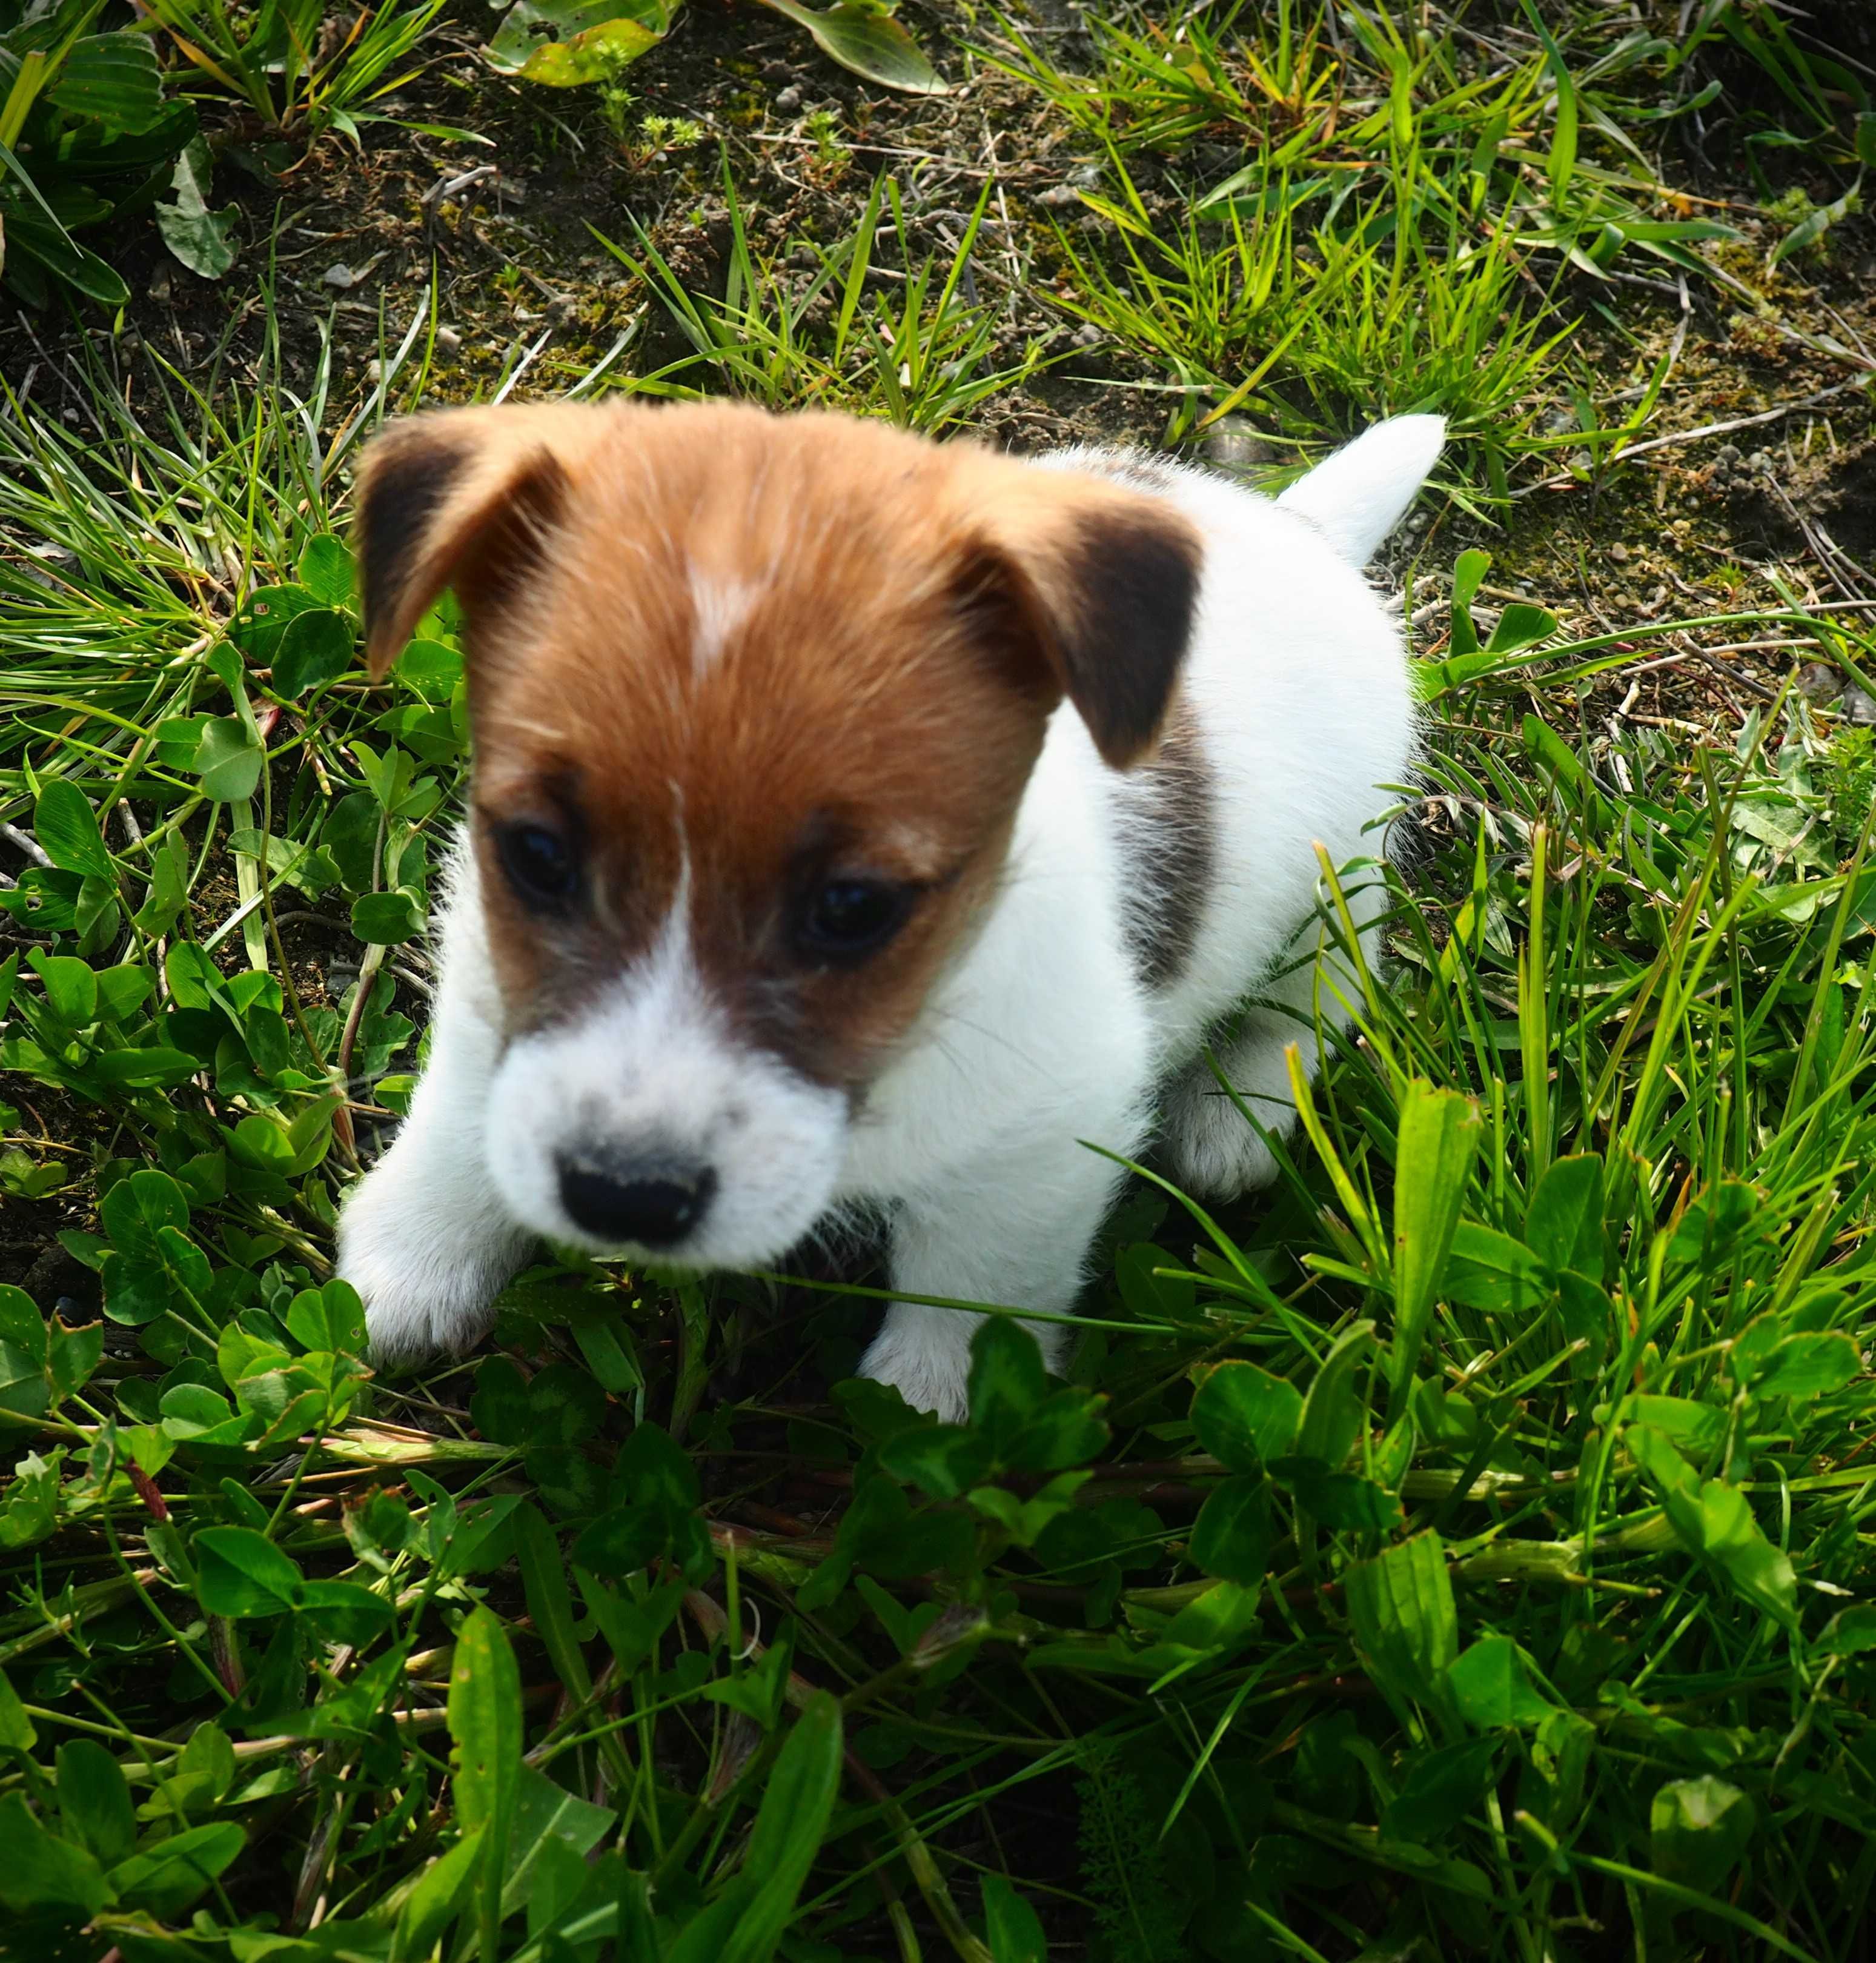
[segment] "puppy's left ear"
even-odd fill
[[[1196,609],[1203,549],[1197,529],[1165,501],[1094,478],[1028,468],[1020,495],[992,500],[979,522],[989,536],[988,558],[978,557],[965,584],[977,607],[997,607],[1012,623],[1042,667],[1039,678],[1055,700],[1066,696],[1084,720],[1102,757],[1116,769],[1128,770],[1154,748],[1189,644]]]

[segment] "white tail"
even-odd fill
[[[1439,456],[1446,434],[1445,420],[1435,415],[1399,416],[1375,425],[1333,454],[1280,496],[1279,504],[1311,520],[1324,531],[1337,552],[1356,567],[1364,565],[1404,514]]]

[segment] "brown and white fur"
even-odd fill
[[[618,405],[469,408],[397,424],[367,453],[358,520],[369,663],[382,676],[443,587],[463,606],[475,752],[471,803],[447,882],[431,1058],[401,1134],[343,1211],[339,1268],[364,1296],[374,1353],[386,1360],[469,1346],[539,1239],[703,1269],[768,1266],[848,1205],[887,1212],[895,1290],[1066,1314],[1119,1171],[1154,1134],[1157,1105],[1173,1177],[1214,1196],[1266,1180],[1271,1158],[1198,1054],[1225,1017],[1252,998],[1219,1063],[1273,1130],[1293,1117],[1283,1048],[1296,1042],[1313,1068],[1314,919],[1319,841],[1339,863],[1372,850],[1363,832],[1409,768],[1413,719],[1401,636],[1358,569],[1410,503],[1441,445],[1436,418],[1380,424],[1273,502],[1204,472],[1090,450],[1028,462],[828,415],[775,418],[744,407]],[[973,1315],[898,1302],[863,1367],[947,1418],[963,1412]],[[1062,1356],[1062,1324],[1032,1324],[1051,1362]]]

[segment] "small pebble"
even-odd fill
[[[453,356],[460,351],[463,343],[461,332],[453,327],[442,326],[437,330],[434,347],[438,354],[447,356]]]
[[[367,383],[375,386],[382,381],[383,375],[383,365],[380,360],[375,358],[367,363],[364,372],[364,379]]]
[[[773,105],[779,112],[792,114],[801,107],[803,98],[802,88],[797,84],[791,84],[777,92]]]
[[[1226,470],[1243,470],[1273,461],[1273,453],[1254,425],[1244,418],[1234,415],[1221,419],[1207,434],[1203,448],[1207,462]]]
[[[1626,562],[1630,556],[1626,546],[1618,542],[1612,545],[1608,548],[1606,556],[1612,562],[1619,564]]]
[[[1747,468],[1756,473],[1769,474],[1775,469],[1775,461],[1769,451],[1761,450],[1753,453],[1747,460]]]
[[[1062,184],[1048,188],[1035,194],[1032,203],[1045,208],[1059,208],[1078,205],[1080,194],[1071,184]]]
[[[359,275],[352,267],[342,262],[337,262],[328,267],[322,275],[322,283],[341,290],[348,289],[359,283]]]
[[[1091,323],[1086,323],[1075,330],[1071,339],[1076,346],[1084,348],[1094,348],[1102,344],[1103,338],[1100,330]]]
[[[1830,665],[1818,661],[1805,664],[1800,671],[1797,684],[1799,692],[1811,702],[1821,704],[1835,701],[1845,693],[1845,684],[1842,677]]]

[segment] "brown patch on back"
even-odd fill
[[[387,525],[399,462],[422,446],[456,460],[452,485],[386,556],[404,568],[370,632],[375,660],[449,578],[464,592],[476,761],[475,798],[485,905],[512,1032],[559,1020],[654,948],[683,889],[691,947],[704,984],[744,1036],[819,1081],[856,1087],[872,1075],[913,1022],[936,975],[965,942],[1000,874],[1016,809],[1056,702],[1071,693],[1106,755],[1129,761],[1153,742],[1171,691],[1190,613],[1198,544],[1180,519],[1154,501],[1096,479],[1035,471],[965,444],[937,447],[879,424],[716,405],[621,405],[456,413],[419,419],[367,460],[363,532]],[[905,927],[881,951],[851,969],[805,962],[788,937],[790,909],[808,885],[831,874],[918,882],[922,894]],[[582,906],[546,919],[514,897],[495,858],[491,824],[524,818],[580,828],[590,875]],[[487,549],[519,488],[524,569],[495,577]]]

